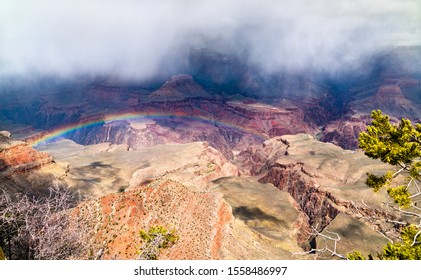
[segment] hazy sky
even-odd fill
[[[139,79],[151,77],[164,67],[175,66],[184,59],[189,49],[206,47],[229,53],[248,54],[244,59],[269,71],[281,69],[301,70],[309,68],[333,71],[346,67],[356,67],[362,59],[390,45],[421,45],[421,0],[201,0],[9,0],[0,0],[0,74],[24,74],[38,72],[44,74],[71,74],[84,73],[117,75],[122,77]]]

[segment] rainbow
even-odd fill
[[[50,131],[46,131],[34,136],[27,138],[26,140],[33,148],[43,143],[48,143],[64,136],[69,133],[74,132],[80,129],[92,127],[115,121],[122,121],[139,120],[143,118],[159,119],[172,118],[184,118],[186,119],[209,123],[216,126],[220,126],[232,128],[251,134],[263,139],[269,139],[266,133],[257,131],[253,129],[241,126],[237,124],[230,123],[213,119],[213,118],[202,116],[190,116],[185,114],[175,113],[170,114],[154,113],[125,112],[123,113],[102,115],[80,121],[79,122],[58,127]]]

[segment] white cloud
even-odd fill
[[[332,71],[347,67],[354,67],[363,58],[390,44],[404,44],[409,41],[419,43],[421,15],[421,0],[322,0],[317,1],[295,0],[130,0],[3,0],[0,4],[0,73],[24,73],[33,72],[66,74],[84,73],[120,75],[129,78],[146,78],[160,72],[166,61],[178,61],[189,47],[209,47],[228,52],[246,51],[249,55],[247,59],[269,71],[284,68],[300,70],[310,67]]]

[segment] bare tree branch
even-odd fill
[[[421,233],[421,231],[420,229],[414,237],[413,242],[411,245],[411,246],[415,246],[413,245],[417,244],[421,243],[421,242],[418,242],[416,241],[418,237]]]
[[[378,230],[375,231],[377,232],[387,239],[389,242],[393,244],[395,242],[387,236],[385,234]]]
[[[18,194],[11,195],[2,190],[3,194],[0,198],[0,242],[7,245],[8,249],[8,259],[66,259],[78,254],[85,249],[84,239],[88,231],[85,224],[72,221],[68,211],[82,198],[78,197],[67,188],[56,186],[49,188],[49,194],[45,197],[29,197],[28,195]]]
[[[341,254],[337,253],[337,244],[341,239],[338,233],[332,232],[326,230],[326,232],[334,235],[337,237],[328,236],[330,235],[323,234],[316,229],[317,226],[315,227],[312,226],[313,233],[309,233],[315,237],[319,236],[320,237],[324,240],[324,247],[319,249],[313,248],[311,250],[304,252],[294,252],[293,255],[306,255],[316,253],[320,253],[329,252],[331,256],[331,257],[335,256],[341,259],[347,259],[346,257]],[[330,240],[334,242],[333,247],[333,249],[330,249],[326,241]]]
[[[421,218],[421,214],[409,211],[404,210],[400,208],[398,208],[392,205],[389,205],[391,208],[405,215],[409,216],[413,216]]]

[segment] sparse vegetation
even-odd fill
[[[216,170],[215,167],[216,165],[214,163],[210,162],[207,164],[207,169],[205,173],[210,173],[215,171]]]
[[[118,190],[118,193],[124,193],[127,187],[125,186],[120,186]]]
[[[164,248],[168,248],[172,246],[179,240],[179,236],[176,234],[175,230],[168,231],[165,227],[159,225],[157,226],[152,226],[148,232],[141,230],[139,233],[143,243],[140,248],[141,252],[140,251],[139,259],[144,260],[157,260],[160,253],[160,250]]]

